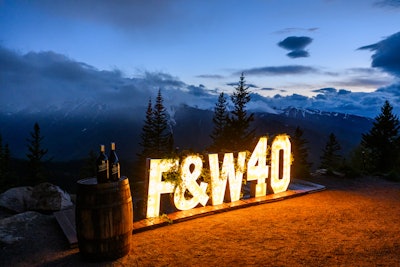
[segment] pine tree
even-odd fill
[[[399,135],[400,125],[398,117],[392,113],[393,108],[387,100],[381,108],[381,113],[377,116],[369,133],[363,134],[361,144],[364,150],[366,166],[370,172],[388,172],[396,167],[396,161],[399,159],[400,139]]]
[[[2,141],[2,137],[0,134],[0,192],[3,190],[7,189],[18,184],[16,180],[15,174],[13,172],[11,166],[11,154],[8,143],[6,143],[3,147]]]
[[[44,171],[43,162],[42,160],[49,150],[41,148],[41,143],[45,137],[41,136],[39,123],[38,125],[37,121],[34,125],[34,131],[30,133],[31,138],[27,139],[28,143],[27,145],[29,153],[26,154],[29,160],[29,166],[31,174],[29,178],[29,184],[36,184],[45,181],[46,177]]]
[[[2,141],[2,137],[0,134],[0,191],[1,193],[3,189],[6,189],[7,180],[5,166],[5,158]]]
[[[163,99],[161,94],[161,90],[159,90],[155,103],[153,108],[151,99],[149,100],[144,123],[142,129],[140,146],[142,147],[142,151],[138,155],[140,159],[141,165],[143,162],[146,158],[161,158],[172,152],[174,143],[173,133],[168,124],[168,115],[166,110],[163,104]]]
[[[245,150],[252,146],[254,141],[255,133],[254,129],[250,129],[251,123],[254,119],[254,113],[248,114],[246,108],[247,103],[251,100],[251,98],[249,90],[249,86],[246,85],[245,80],[244,74],[242,72],[238,86],[235,89],[235,91],[231,97],[231,100],[234,106],[228,121],[227,133],[229,137],[226,139],[230,142],[229,147],[231,149],[237,151]]]
[[[0,134],[0,180],[4,175],[4,154],[2,141],[2,137]]]
[[[308,141],[303,138],[303,130],[299,127],[297,127],[291,139],[292,153],[294,161],[291,166],[291,171],[292,177],[299,178],[310,177],[310,169],[311,165],[308,161],[308,150],[307,145]]]
[[[156,100],[153,111],[153,119],[154,125],[153,123],[154,143],[154,152],[156,157],[162,157],[166,155],[171,152],[171,141],[173,138],[171,139],[172,132],[169,128],[168,121],[168,115],[166,109],[163,104],[163,98],[161,94],[161,90],[159,90],[157,95]]]
[[[213,142],[209,149],[217,150],[230,149],[226,146],[227,140],[226,133],[226,129],[228,121],[227,100],[223,91],[219,96],[216,104],[214,108],[214,113],[213,120],[214,127],[212,132],[210,136],[212,138]]]
[[[141,154],[140,152],[139,156],[141,159],[145,159],[152,156],[152,152],[154,151],[155,142],[154,138],[154,129],[153,131],[154,123],[154,115],[153,110],[152,103],[151,99],[149,99],[148,106],[146,112],[146,114],[144,124],[142,128],[141,138],[141,142],[139,144],[141,145],[142,149]]]
[[[334,134],[335,133],[331,133],[323,151],[323,153],[321,157],[321,160],[320,167],[323,168],[330,170],[334,170],[334,169],[338,168],[341,163],[341,159],[342,159],[341,155],[337,152],[341,150],[341,147]]]

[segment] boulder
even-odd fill
[[[34,187],[29,186],[12,188],[1,194],[0,195],[0,206],[9,210],[19,213],[30,210],[43,211],[56,211],[68,208],[73,206],[71,199],[69,194],[59,188],[59,187],[49,183],[42,183]]]
[[[32,187],[26,186],[22,187],[18,187],[12,188],[8,190],[1,194],[0,195],[0,207],[3,207],[14,212],[19,213],[26,211],[28,207],[32,201],[31,197],[32,195]]]
[[[50,183],[42,183],[32,188],[32,202],[28,203],[33,206],[28,206],[28,210],[52,211],[56,211],[65,209],[73,206],[70,195],[58,187]]]
[[[24,231],[28,225],[32,224],[34,220],[38,219],[40,216],[44,216],[37,212],[32,211],[28,211],[23,213],[17,214],[0,220],[0,242],[8,244],[12,244],[21,240],[24,239]]]

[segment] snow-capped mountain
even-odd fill
[[[44,137],[43,144],[49,151],[49,155],[57,161],[80,159],[87,157],[90,150],[97,151],[99,144],[108,144],[113,141],[117,143],[118,153],[122,159],[134,160],[140,149],[139,144],[142,125],[145,115],[145,109],[141,107],[126,109],[123,113],[109,109],[105,106],[83,104],[79,106],[75,106],[68,112],[51,112],[29,113],[21,112],[10,114],[0,113],[0,132],[3,138],[3,144],[8,142],[13,157],[24,158],[27,151],[26,144],[34,125],[37,121],[41,128],[41,133]],[[308,140],[310,152],[310,161],[317,162],[330,132],[334,132],[342,146],[342,151],[345,155],[360,142],[362,133],[368,132],[372,124],[372,120],[368,118],[346,114],[326,112],[308,109],[302,109],[290,107],[283,110],[276,110],[272,113],[256,112],[253,126],[256,130],[257,135],[272,135],[282,133],[292,134],[298,125],[304,132],[304,138]],[[172,126],[174,133],[175,145],[183,149],[190,149],[200,152],[207,148],[211,141],[209,136],[213,126],[212,121],[213,111],[200,109],[185,105],[170,109],[173,121]],[[88,109],[95,112],[83,112]]]

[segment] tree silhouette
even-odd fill
[[[144,124],[142,128],[141,138],[141,142],[139,144],[141,145],[142,149],[141,153],[137,155],[142,159],[145,159],[149,157],[151,157],[151,155],[154,149],[154,144],[155,140],[153,128],[154,126],[154,116],[151,99],[149,99],[145,117]]]
[[[333,170],[339,167],[342,158],[340,154],[337,152],[341,150],[341,147],[334,134],[335,133],[331,133],[326,144],[322,154],[321,159],[320,167],[323,168],[330,170]]]
[[[153,119],[154,125],[153,123],[154,143],[154,152],[156,157],[162,157],[171,152],[172,147],[171,146],[171,140],[173,140],[172,136],[172,132],[169,128],[168,121],[168,115],[166,109],[163,104],[163,98],[161,94],[161,90],[159,90],[156,99],[153,111]]]
[[[362,139],[361,144],[364,150],[365,159],[367,170],[373,172],[387,172],[396,167],[396,163],[399,157],[400,142],[399,133],[400,126],[398,117],[392,113],[393,108],[387,99],[381,109],[381,113],[376,117],[372,127],[368,133],[362,135]]]
[[[209,149],[216,150],[228,149],[227,144],[226,146],[227,140],[227,135],[226,133],[227,129],[228,117],[227,104],[227,100],[223,91],[219,96],[216,104],[214,108],[214,112],[213,121],[214,127],[212,132],[210,136],[212,138],[213,142]]]
[[[235,151],[239,151],[244,150],[253,145],[255,134],[254,129],[250,129],[250,125],[253,120],[254,122],[254,113],[248,114],[246,108],[247,103],[251,100],[251,98],[249,90],[249,86],[246,85],[244,74],[242,73],[240,77],[239,83],[231,97],[231,100],[234,106],[233,110],[231,111],[231,115],[228,120],[227,129],[227,133],[229,137],[226,141],[229,141],[229,148]]]
[[[161,158],[172,152],[173,144],[174,143],[173,134],[169,126],[168,121],[168,115],[166,109],[163,104],[163,98],[161,94],[161,90],[159,90],[155,103],[153,108],[151,99],[149,100],[146,112],[146,115],[142,129],[140,145],[142,147],[142,151],[138,155],[141,162],[147,158],[156,157]]]
[[[39,123],[38,125],[37,121],[34,125],[34,130],[30,134],[30,138],[27,139],[28,143],[27,145],[29,153],[26,154],[29,160],[30,176],[28,182],[33,185],[42,182],[46,180],[46,176],[44,170],[42,159],[47,154],[48,150],[41,147],[41,143],[44,138],[45,137],[41,136]]]
[[[292,153],[294,161],[291,166],[291,171],[292,177],[299,178],[306,177],[310,177],[310,169],[311,165],[308,161],[308,150],[307,145],[308,141],[303,137],[303,130],[298,126],[295,130],[294,134],[291,138]]]
[[[2,137],[0,134],[0,191],[1,191],[11,185],[14,184],[13,178],[11,174],[11,168],[10,164],[11,160],[11,156],[8,143],[6,143],[3,148]]]

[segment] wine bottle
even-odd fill
[[[113,141],[111,144],[111,150],[109,156],[109,177],[111,181],[118,181],[120,178],[120,166],[118,157],[115,150],[115,144]]]
[[[97,170],[97,182],[100,183],[105,183],[109,181],[108,161],[108,158],[106,154],[105,153],[105,147],[104,145],[100,145],[100,153],[98,157],[96,162]]]

